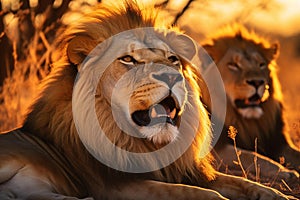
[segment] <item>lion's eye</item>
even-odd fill
[[[234,71],[236,71],[240,70],[240,66],[236,63],[234,62],[230,62],[226,65],[228,65],[228,68]]]
[[[132,56],[128,55],[122,57],[120,57],[119,60],[121,63],[128,65],[133,65],[137,63],[137,62]]]
[[[259,64],[259,67],[262,69],[266,68],[267,66],[268,65],[264,62],[263,62]]]
[[[168,57],[168,60],[174,64],[175,65],[181,64],[180,63],[180,61],[178,57],[174,55],[172,55]]]

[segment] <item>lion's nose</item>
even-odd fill
[[[257,88],[265,83],[265,81],[261,79],[259,80],[247,80],[246,82],[250,85],[255,86],[253,87]]]
[[[152,76],[153,78],[166,83],[169,87],[170,88],[171,88],[178,82],[182,81],[183,79],[182,75],[177,73],[163,73],[161,74],[152,74]]]

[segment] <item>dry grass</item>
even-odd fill
[[[42,79],[48,74],[49,70],[50,61],[51,47],[47,41],[43,33],[37,32],[34,37],[33,42],[28,46],[29,54],[25,60],[19,61],[15,59],[15,63],[14,70],[11,76],[5,79],[4,84],[0,93],[0,132],[12,129],[21,125],[23,121],[25,115],[29,106],[32,102],[37,94],[38,90],[38,85],[41,79]],[[43,54],[37,53],[40,52],[41,45],[45,46],[45,50]],[[38,44],[38,42],[41,38],[42,43]]]
[[[241,152],[241,151],[237,149],[236,138],[235,140],[237,133],[238,133],[236,128],[232,126],[229,126],[228,134],[228,138],[229,137],[233,140],[234,148],[237,158],[237,161],[233,161],[234,163],[235,164],[239,166],[242,172],[242,176],[245,178],[247,178],[247,174],[244,168],[240,158]]]
[[[255,170],[255,174],[249,173],[248,169],[245,169],[242,162],[240,158],[242,154],[241,150],[238,150],[236,141],[236,137],[238,133],[238,131],[233,126],[229,126],[228,133],[228,137],[232,139],[233,140],[233,144],[237,160],[233,160],[232,162],[241,169],[239,170],[229,170],[227,164],[223,163],[221,158],[219,156],[218,159],[220,162],[216,168],[220,169],[222,165],[225,165],[226,170],[225,171],[226,174],[241,176],[247,179],[252,180],[267,186],[275,188],[286,194],[291,196],[292,197],[300,198],[300,183],[297,182],[288,184],[287,182],[282,179],[279,178],[279,174],[281,171],[281,169],[278,169],[277,173],[275,173],[272,177],[268,178],[265,178],[267,177],[261,179],[260,174],[261,169],[259,165],[257,163],[257,156],[254,156],[253,163]],[[286,162],[285,161],[284,157],[280,157],[280,164],[284,164]],[[255,141],[255,153],[257,153],[257,138]]]

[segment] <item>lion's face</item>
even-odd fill
[[[120,118],[124,122],[120,124],[125,128],[132,125],[141,135],[136,135],[139,137],[144,137],[156,143],[165,143],[174,140],[178,134],[178,129],[180,122],[180,114],[184,107],[185,101],[187,94],[183,76],[181,72],[181,63],[179,57],[175,54],[163,49],[149,49],[145,48],[136,50],[133,41],[130,45],[133,49],[116,59],[105,72],[101,81],[102,92],[106,99],[111,102],[117,111],[115,117]]]
[[[145,138],[156,144],[166,144],[172,141],[178,136],[182,113],[186,104],[188,93],[186,86],[186,81],[183,72],[183,67],[181,61],[183,58],[187,59],[194,55],[196,51],[194,44],[187,36],[177,36],[172,33],[164,35],[164,34],[152,32],[147,32],[149,35],[139,33],[127,34],[111,39],[105,47],[100,50],[95,50],[98,57],[100,52],[100,58],[94,58],[92,53],[91,60],[83,64],[82,68],[89,68],[95,72],[81,72],[81,76],[90,76],[98,71],[104,71],[99,79],[95,96],[96,98],[96,110],[101,110],[101,103],[97,103],[97,98],[104,99],[111,108],[114,121],[123,132],[136,137]],[[169,44],[170,38],[174,44],[179,43],[180,50],[176,49]],[[102,65],[104,67],[99,70],[95,68]],[[89,66],[89,63],[96,63],[95,66]],[[110,60],[106,65],[105,60]]]
[[[274,97],[273,76],[275,71],[274,66],[276,63],[276,59],[279,53],[279,44],[275,42],[272,44],[266,39],[258,35],[254,31],[250,31],[240,24],[232,24],[232,25],[224,27],[218,31],[207,40],[203,47],[209,54],[217,65],[223,79],[228,101],[229,102],[228,106],[233,107],[243,118],[258,119],[264,114],[264,104],[267,104],[268,100]]]
[[[262,116],[263,112],[261,107],[263,102],[267,100],[269,96],[268,88],[269,90],[270,71],[268,67],[269,61],[259,52],[255,50],[247,49],[245,50],[229,48],[225,55],[218,64],[220,68],[221,73],[224,83],[227,95],[231,103],[243,117],[248,118],[258,118]]]

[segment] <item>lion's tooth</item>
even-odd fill
[[[157,117],[168,117],[168,115],[164,114],[158,114]]]
[[[151,110],[151,118],[156,118],[158,116],[156,111],[154,106]]]
[[[176,109],[175,107],[169,115],[171,119],[174,119],[176,114]]]

